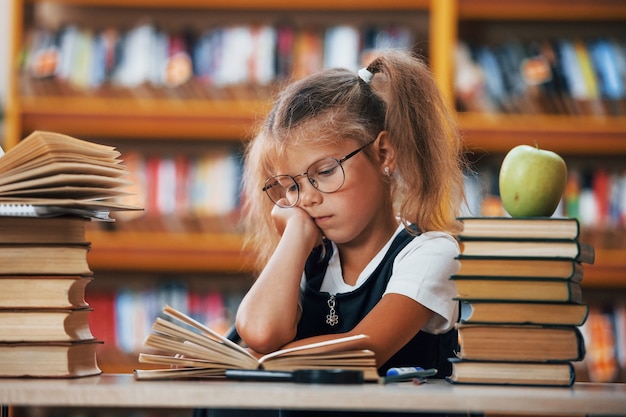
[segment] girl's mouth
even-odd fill
[[[331,216],[319,216],[321,217],[317,217],[314,219],[316,224],[320,225],[326,222],[330,219],[331,219]]]

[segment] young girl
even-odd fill
[[[261,355],[281,348],[357,334],[367,334],[367,340],[349,347],[374,350],[381,375],[390,367],[415,366],[439,369],[438,377],[448,375],[457,337],[453,327],[459,314],[454,283],[448,279],[457,269],[458,242],[451,236],[459,230],[456,218],[463,199],[463,163],[461,143],[452,114],[448,110],[425,64],[406,53],[385,51],[357,74],[347,70],[328,69],[291,84],[281,93],[257,137],[249,144],[246,154],[244,184],[246,219],[260,274],[238,308],[235,327],[247,346]]]

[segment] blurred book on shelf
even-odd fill
[[[28,29],[24,35],[22,75],[20,88],[23,95],[68,96],[95,93],[101,97],[151,98],[216,100],[223,99],[257,100],[271,97],[275,84],[292,77],[302,77],[327,66],[339,66],[357,71],[372,51],[384,48],[409,49],[414,45],[412,29],[398,24],[370,26],[305,24],[269,23],[252,25],[248,23],[189,28],[183,31],[168,30],[149,22],[139,20],[134,27],[108,27],[99,31],[69,23],[59,28],[40,26]]]
[[[626,70],[623,64],[623,57],[626,52],[624,39],[602,36],[591,38],[561,36],[557,39],[522,40],[513,38],[506,41],[488,44],[468,41],[459,42],[455,53],[458,61],[455,85],[457,103],[461,111],[493,113],[622,116],[626,115]]]

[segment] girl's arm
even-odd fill
[[[278,349],[295,338],[300,313],[299,304],[300,283],[306,260],[311,251],[321,241],[321,232],[307,214],[299,208],[291,208],[287,209],[275,207],[272,213],[277,229],[282,236],[278,245],[269,261],[249,291],[244,297],[238,309],[236,317],[236,328],[243,341],[253,350],[260,353],[268,353]]]
[[[392,293],[384,296],[353,330],[347,333],[323,335],[300,340],[290,343],[282,348],[295,346],[357,334],[367,334],[369,338],[350,348],[358,349],[370,349],[374,351],[378,367],[382,365],[407,343],[411,340],[414,336],[428,321],[435,314],[430,310],[407,296]]]

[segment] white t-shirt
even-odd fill
[[[391,278],[383,295],[390,293],[401,294],[411,298],[431,310],[435,313],[422,330],[434,334],[444,333],[452,328],[457,320],[459,312],[458,301],[453,299],[456,295],[456,287],[450,276],[457,272],[460,264],[455,259],[459,254],[459,247],[457,242],[451,235],[441,232],[426,232],[414,238],[397,256],[394,261]],[[361,286],[379,264],[390,247],[393,240],[404,227],[400,224],[394,235],[365,268],[359,276],[354,286],[346,284],[343,279],[337,247],[333,244],[333,254],[330,260],[320,291],[334,294],[350,292]]]

